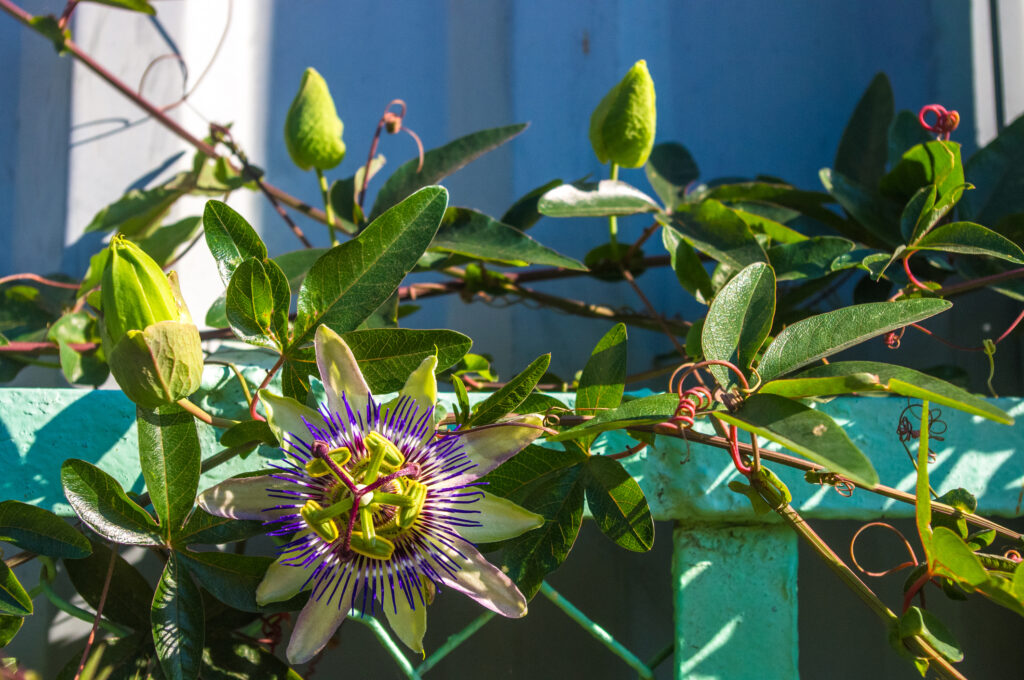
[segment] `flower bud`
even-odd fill
[[[591,116],[589,136],[597,158],[602,164],[609,161],[623,167],[631,168],[640,167],[646,163],[654,143],[656,124],[655,89],[644,59],[640,60],[630,69],[622,80],[605,95]]]
[[[326,83],[320,74],[313,68],[307,68],[303,76],[299,91],[292,103],[287,115],[284,130],[287,149],[294,163],[303,170],[314,168],[325,170],[335,167],[344,159],[346,148],[342,140],[343,124],[338,115]]]
[[[203,359],[200,337],[181,296],[175,272],[165,275],[158,265],[134,243],[118,235],[111,243],[103,276],[101,296],[104,319],[104,342],[111,372],[125,394],[140,406],[151,408],[175,402],[195,392],[201,384]]]

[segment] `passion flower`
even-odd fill
[[[199,495],[198,504],[212,514],[243,519],[263,519],[271,536],[288,537],[256,592],[260,604],[288,599],[303,589],[311,590],[311,597],[299,616],[286,653],[292,663],[303,663],[318,654],[351,610],[368,615],[382,608],[397,636],[412,649],[422,654],[427,608],[436,589],[452,588],[507,618],[525,616],[528,602],[512,581],[479,553],[473,543],[501,541],[542,525],[544,518],[483,490],[477,479],[514,455],[542,433],[540,415],[526,415],[469,431],[435,431],[436,357],[427,357],[407,380],[398,398],[384,405],[372,397],[351,351],[338,335],[321,325],[315,339],[317,361],[328,399],[317,412],[291,399],[261,392],[271,426],[282,435],[286,457],[271,475],[228,480]]]

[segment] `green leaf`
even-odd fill
[[[105,382],[109,374],[109,368],[100,349],[80,352],[71,347],[71,343],[83,343],[98,342],[100,338],[96,319],[84,312],[69,312],[60,317],[47,331],[47,338],[57,343],[62,372],[69,383],[98,386]]]
[[[960,158],[960,145],[955,142],[937,140],[918,145],[907,151],[897,165],[880,180],[879,187],[882,193],[904,202],[914,195],[921,187],[936,183],[939,197],[944,196],[964,184],[964,172]]]
[[[810,369],[809,371],[799,374],[793,378],[773,380],[762,386],[757,393],[764,394],[773,394],[793,399],[862,393],[869,392],[886,391],[885,386],[881,384],[879,376],[872,373],[859,371],[827,376],[811,376],[807,374],[817,369]],[[835,362],[822,367],[827,368],[838,365],[862,362]]]
[[[929,227],[931,213],[934,209],[937,196],[937,186],[933,184],[920,188],[907,203],[900,217],[900,231],[903,238],[907,243],[911,243]]]
[[[70,28],[62,28],[56,17],[52,15],[45,16],[37,16],[31,17],[27,20],[28,26],[44,37],[51,41],[58,55],[62,55],[67,52],[67,41],[71,39]]]
[[[274,680],[302,680],[302,678],[284,662],[264,647],[232,637],[219,637],[209,642],[203,653],[202,679],[207,680],[243,680],[247,679]]]
[[[254,520],[240,520],[216,516],[197,508],[183,528],[174,537],[175,546],[200,545],[217,545],[244,540],[265,533],[265,528],[262,522]]]
[[[33,605],[32,600],[24,589],[12,570],[4,562],[0,561],[0,614],[16,616],[25,616],[33,614]]]
[[[663,243],[670,256],[670,263],[681,285],[702,304],[706,304],[714,296],[711,280],[698,254],[680,233],[667,224],[662,230],[662,237]]]
[[[467,424],[470,427],[491,423],[513,411],[519,404],[523,402],[532,391],[546,371],[550,363],[551,354],[544,354],[533,361],[519,374],[510,380],[501,388],[477,405]]]
[[[592,419],[554,435],[545,436],[548,442],[564,441],[586,436],[592,436],[608,430],[621,429],[656,424],[667,420],[674,415],[679,402],[677,394],[657,394],[625,402],[618,408],[602,412]]]
[[[150,627],[150,613],[153,597],[153,590],[139,571],[119,555],[114,555],[114,568],[103,610],[104,616],[114,622],[141,631],[148,631]],[[92,553],[84,559],[64,559],[63,564],[75,589],[93,609],[98,607],[112,556],[112,550],[100,541],[91,541]]]
[[[450,207],[446,211],[440,227],[430,246],[430,250],[454,253],[477,259],[516,266],[539,264],[584,271],[583,263],[563,255],[541,244],[529,236],[482,213],[466,208]]]
[[[183,248],[189,242],[197,235],[202,226],[202,218],[198,216],[191,216],[170,224],[162,226],[149,235],[138,242],[139,247],[162,267],[166,267]]]
[[[531,445],[483,478],[489,492],[508,499],[545,518],[543,526],[504,543],[505,549],[501,566],[516,583],[523,594],[529,599],[538,591],[545,577],[563,563],[572,547],[580,528],[583,514],[584,488],[584,464],[588,457],[577,449],[561,451]]]
[[[819,173],[820,180],[826,189],[855,221],[840,229],[841,233],[871,246],[879,246],[890,247],[897,244],[899,237],[898,224],[901,210],[900,204],[856,183],[837,172],[824,168]]]
[[[194,417],[179,406],[170,405],[151,410],[137,407],[138,438],[141,468],[153,506],[160,520],[163,536],[169,540],[175,535],[192,509],[200,475],[201,450]]]
[[[207,591],[223,603],[240,610],[250,612],[291,611],[297,609],[306,598],[308,594],[301,594],[287,601],[272,604],[262,607],[257,604],[255,594],[257,588],[273,559],[268,557],[214,552],[203,552],[183,551],[177,553],[192,574]]]
[[[236,268],[249,258],[254,258],[262,262],[267,258],[267,250],[259,236],[243,217],[223,202],[211,200],[205,204],[203,223],[206,241],[215,260],[223,283],[228,286]]]
[[[843,475],[856,482],[870,486],[878,484],[878,477],[870,461],[850,439],[843,429],[825,413],[811,409],[796,401],[769,394],[755,394],[746,400],[736,412],[715,411],[712,415],[720,420],[775,442],[812,461],[820,464],[832,471]]]
[[[373,221],[358,237],[333,248],[316,261],[299,291],[297,319],[291,351],[310,341],[318,325],[326,324],[337,332],[352,331],[391,295],[411,269],[434,237],[447,205],[448,195],[444,187],[427,187],[417,192]]]
[[[603,456],[591,456],[586,460],[584,480],[587,504],[599,528],[608,538],[621,547],[634,552],[648,552],[654,545],[654,525],[647,501],[639,485],[622,466],[619,461]]]
[[[165,675],[170,680],[188,680],[198,677],[203,653],[205,623],[202,596],[187,570],[182,567],[177,553],[171,552],[155,591],[151,609],[152,634],[158,659]]]
[[[541,214],[551,217],[583,217],[622,216],[650,212],[658,212],[661,208],[653,199],[629,184],[616,180],[602,180],[596,183],[590,182],[580,182],[565,184],[550,190],[541,197],[538,204],[538,209]]]
[[[529,192],[516,201],[500,218],[500,222],[525,232],[534,225],[542,216],[538,209],[539,199],[550,190],[563,184],[562,180],[555,179]]]
[[[389,298],[364,320],[358,326],[357,330],[385,329],[393,329],[397,328],[399,315],[399,298],[398,291],[395,291]]]
[[[10,615],[0,615],[0,649],[7,646],[15,637],[24,623],[25,618],[20,616]]]
[[[1018,117],[993,140],[967,160],[964,170],[966,177],[977,189],[964,195],[961,205],[962,214],[967,219],[985,224],[994,224],[1001,218],[1009,214],[1024,212],[1024,195],[1021,191],[1024,163],[1024,117]]]
[[[528,124],[518,124],[480,131],[457,139],[443,146],[424,153],[422,170],[418,168],[420,160],[414,159],[407,162],[388,178],[378,193],[370,215],[371,220],[376,218],[423,187],[433,184],[456,171],[485,153],[503,144],[519,134],[526,128]]]
[[[78,559],[87,556],[91,550],[88,539],[61,518],[47,510],[14,500],[8,500],[0,503],[0,540],[11,543],[21,549],[50,557]]]
[[[71,458],[64,461],[61,467],[61,478],[65,495],[80,519],[96,532],[115,543],[131,545],[159,545],[163,543],[160,529],[147,512],[128,497],[118,482],[99,468],[83,460]]]
[[[118,231],[131,238],[143,238],[154,230],[176,200],[186,194],[186,190],[172,182],[164,185],[145,190],[133,189],[113,203],[100,210],[85,229],[85,233]]]
[[[259,259],[251,258],[241,263],[235,270],[227,287],[225,313],[233,332],[243,341],[260,346],[283,349],[287,343],[287,318],[290,301],[290,293],[287,280],[277,265],[269,260],[265,266]]]
[[[985,255],[1024,265],[1024,250],[1003,236],[981,225],[969,222],[955,222],[934,228],[911,246],[915,249],[932,250],[978,255]]]
[[[868,186],[874,185],[884,173],[886,164],[888,147],[888,134],[894,111],[893,93],[888,79],[884,73],[878,73],[860,99],[843,133],[833,165],[835,170],[861,184]]]
[[[767,256],[748,226],[736,213],[718,201],[709,199],[694,205],[681,206],[672,221],[673,226],[689,239],[692,245],[721,263],[738,270],[755,262],[767,262]]]
[[[952,305],[947,300],[919,298],[886,302],[855,305],[816,315],[790,325],[780,332],[766,350],[757,368],[762,380],[768,381],[866,340],[929,317],[948,309]]]
[[[680,144],[672,142],[654,145],[644,169],[650,184],[667,209],[672,210],[682,197],[687,186],[699,177],[698,166],[687,149]]]
[[[739,204],[746,208],[756,209],[754,211],[743,209],[737,206],[732,206],[733,211],[742,219],[755,234],[762,234],[770,238],[772,242],[776,242],[780,244],[795,243],[807,240],[808,237],[793,229],[763,214],[773,212],[772,206],[752,204]],[[777,208],[777,210],[789,210],[784,208]]]
[[[235,447],[252,442],[262,443],[271,446],[278,446],[279,442],[270,427],[265,421],[255,420],[246,420],[229,427],[220,438],[221,445],[225,447]]]
[[[138,12],[151,15],[156,15],[156,10],[149,4],[148,0],[86,0],[86,1]]]
[[[207,311],[204,321],[206,325],[215,328],[228,328],[230,325],[226,316],[226,292],[216,298]]]
[[[419,330],[394,328],[359,330],[341,334],[352,351],[372,393],[379,394],[395,391],[401,388],[408,377],[426,357],[437,353],[438,360],[437,371],[445,370],[464,357],[472,345],[472,340],[467,336],[451,330]]]
[[[746,183],[723,184],[707,189],[702,198],[709,198],[732,204],[736,203],[765,205],[769,207],[778,206],[794,210],[822,223],[838,229],[844,225],[845,221],[829,209],[825,208],[824,204],[833,202],[833,198],[827,194],[802,190],[787,184],[775,182],[744,182]]]
[[[964,654],[959,644],[953,635],[937,617],[928,611],[912,605],[900,618],[898,626],[900,638],[905,638],[917,636],[925,641],[943,657],[950,662],[957,663],[963,660]]]
[[[581,374],[577,391],[575,408],[577,415],[593,415],[606,409],[614,409],[620,404],[623,395],[627,364],[627,330],[625,324],[619,323],[607,332],[598,342]]]
[[[920,125],[917,114],[908,110],[901,110],[896,115],[889,128],[888,147],[888,163],[890,167],[895,167],[907,151],[916,145],[930,141],[935,138]]]
[[[771,393],[798,398],[806,396],[823,396],[847,393],[829,390],[809,392],[800,382],[804,380],[820,380],[857,375],[871,375],[877,380],[872,389],[865,384],[856,391],[889,391],[906,396],[933,401],[943,406],[1008,425],[1013,425],[1014,420],[1005,412],[992,406],[988,400],[932,376],[898,366],[873,362],[837,362],[824,366],[818,366],[798,374],[791,380],[774,380],[760,389],[764,393]]]
[[[936,574],[948,577],[973,587],[977,587],[988,580],[988,574],[977,555],[967,546],[963,539],[947,527],[939,526],[934,529],[928,542],[929,563]]]
[[[703,326],[702,343],[703,354],[706,359],[732,362],[742,371],[746,372],[771,329],[776,305],[775,277],[771,267],[763,263],[754,263],[745,268],[720,290],[712,302]],[[737,382],[737,377],[726,367],[714,365],[708,368],[721,386],[726,389]]]
[[[778,281],[820,278],[830,273],[835,259],[853,250],[855,244],[850,240],[833,236],[816,236],[799,242],[780,245],[769,248],[767,253]]]

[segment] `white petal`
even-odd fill
[[[446,546],[438,544],[443,552],[462,568],[452,577],[442,569],[438,569],[443,583],[469,596],[483,606],[504,616],[511,618],[519,618],[527,614],[527,600],[508,576],[491,564],[470,543],[457,539],[450,539],[457,549],[465,558]]]
[[[482,526],[476,527],[458,527],[458,533],[465,539],[473,543],[484,543],[500,541],[516,537],[528,531],[544,525],[544,517],[532,512],[507,499],[484,492],[482,498],[468,505],[467,509],[480,514],[467,515],[467,518],[481,522]]]
[[[281,556],[269,566],[267,571],[256,591],[256,599],[258,604],[262,606],[271,603],[287,600],[300,592],[315,568],[315,563],[304,567],[282,564],[280,562],[289,556]]]
[[[311,597],[299,615],[287,648],[287,658],[291,664],[306,663],[322,650],[346,617],[351,606],[353,588],[349,587],[340,602],[337,594],[328,601],[329,588],[320,600]]]
[[[269,521],[295,510],[270,510],[275,506],[289,502],[269,495],[269,491],[276,489],[303,490],[299,486],[272,476],[259,476],[229,479],[201,493],[197,498],[197,504],[203,509],[213,515],[235,519],[243,519]]]
[[[543,422],[543,416],[532,414],[513,417],[482,429],[469,432],[461,436],[464,452],[476,464],[474,468],[452,480],[452,485],[469,483],[491,471],[520,451],[544,433],[543,429],[539,429]]]
[[[422,655],[424,651],[422,642],[426,631],[426,605],[419,600],[419,596],[414,590],[413,595],[415,607],[411,607],[403,591],[396,588],[394,596],[394,605],[388,601],[382,606],[392,630],[403,643],[413,651]]]
[[[340,396],[343,392],[353,410],[357,414],[365,410],[370,392],[356,360],[349,347],[339,335],[325,325],[321,325],[317,330],[315,336],[315,352],[320,375],[326,391],[330,409],[346,417],[346,410]]]
[[[267,414],[268,423],[280,441],[285,444],[284,435],[289,433],[307,442],[311,442],[312,438],[306,425],[303,421],[303,416],[311,424],[320,427],[324,427],[324,420],[318,412],[303,405],[294,399],[286,397],[279,396],[265,389],[260,391],[259,395]]]

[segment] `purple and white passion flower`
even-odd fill
[[[308,588],[312,594],[298,618],[287,649],[289,662],[304,663],[320,652],[352,609],[369,615],[382,608],[395,634],[409,647],[422,655],[427,605],[437,587],[460,591],[489,609],[508,617],[525,616],[528,603],[513,582],[480,554],[473,544],[509,539],[543,524],[543,518],[482,489],[477,479],[520,451],[542,433],[540,415],[518,416],[495,425],[471,431],[435,434],[436,357],[427,357],[411,375],[396,400],[383,405],[372,397],[352,352],[339,335],[322,325],[315,335],[316,358],[328,399],[318,412],[267,391],[260,392],[272,428],[281,436],[286,456],[272,475],[227,480],[199,495],[198,504],[213,515],[265,521],[270,535],[289,537],[258,588],[256,600],[262,604],[285,600]]]

